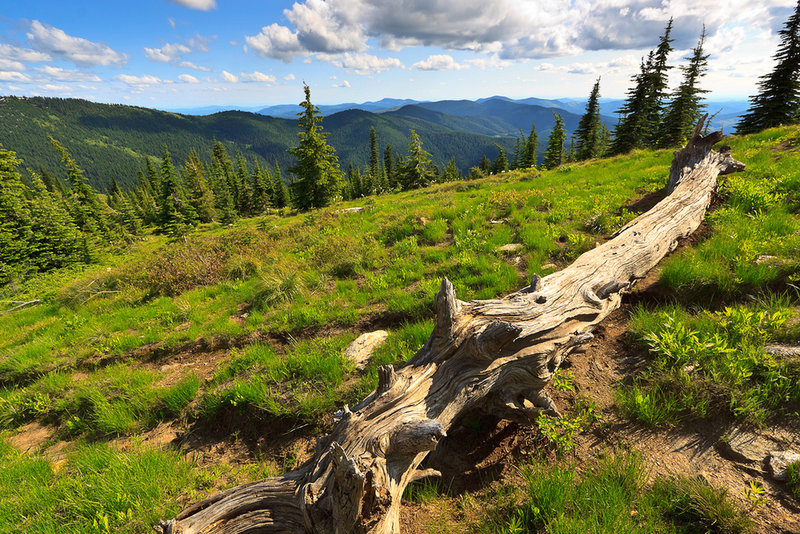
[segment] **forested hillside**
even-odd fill
[[[59,157],[49,144],[48,134],[65,146],[85,171],[90,184],[100,191],[108,191],[113,178],[124,189],[131,189],[138,184],[137,172],[145,167],[145,156],[160,158],[165,144],[177,161],[184,161],[194,148],[203,160],[208,160],[215,140],[222,142],[231,154],[241,151],[247,161],[290,168],[294,161],[287,151],[297,140],[297,121],[243,112],[229,111],[206,116],[187,116],[138,107],[100,104],[73,99],[3,97],[0,101],[0,145],[18,154],[24,163],[61,176]],[[325,127],[330,133],[329,143],[336,149],[343,168],[351,163],[363,167],[369,160],[370,126],[375,127],[382,150],[389,143],[397,154],[402,154],[408,146],[409,129],[415,129],[435,163],[443,166],[452,156],[462,172],[477,164],[483,154],[493,159],[497,155],[496,142],[508,151],[514,150],[514,137],[499,134],[488,118],[462,118],[427,112],[424,116],[407,109],[391,113],[377,114],[361,111],[345,111],[325,118]]]

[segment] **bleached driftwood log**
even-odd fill
[[[285,475],[235,487],[188,508],[175,519],[161,522],[155,529],[164,534],[271,532],[304,533],[399,533],[399,515],[402,492],[411,481],[439,474],[432,470],[421,470],[417,467],[459,418],[476,410],[491,412],[505,418],[529,422],[541,411],[557,414],[557,409],[544,389],[568,353],[592,338],[594,327],[620,305],[621,297],[685,237],[699,227],[714,192],[718,175],[743,170],[745,166],[731,157],[729,148],[714,152],[711,147],[723,138],[720,131],[701,138],[702,119],[686,148],[676,151],[669,178],[669,196],[619,231],[614,238],[579,257],[571,266],[543,278],[534,276],[530,286],[500,299],[464,302],[457,299],[451,283],[444,279],[435,300],[436,325],[427,343],[402,368],[380,367],[378,388],[354,408],[344,407],[331,434],[320,441],[315,457],[300,468]]]

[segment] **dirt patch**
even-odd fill
[[[43,445],[52,440],[55,433],[54,429],[43,425],[38,422],[33,422],[20,427],[18,432],[6,440],[15,448],[24,453],[36,453]]]

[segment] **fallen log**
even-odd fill
[[[379,387],[354,408],[344,407],[330,435],[320,440],[315,457],[298,469],[284,475],[232,488],[186,509],[174,519],[162,522],[154,528],[163,534],[272,532],[295,533],[398,533],[401,496],[408,483],[439,473],[418,466],[458,419],[474,411],[490,412],[504,418],[530,423],[541,412],[557,415],[558,410],[544,389],[568,354],[590,339],[597,324],[619,306],[624,293],[701,224],[715,189],[717,175],[744,170],[744,165],[731,157],[730,149],[712,150],[712,146],[724,137],[720,131],[701,138],[702,118],[686,147],[676,152],[669,176],[669,195],[652,209],[626,225],[612,239],[579,257],[571,266],[545,277],[534,276],[529,287],[500,299],[465,302],[457,299],[452,284],[445,278],[435,299],[436,323],[428,342],[399,370],[389,365],[379,368]]]

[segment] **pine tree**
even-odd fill
[[[299,145],[288,150],[298,161],[290,170],[298,178],[292,185],[293,202],[298,209],[304,210],[329,205],[341,192],[344,178],[338,164],[338,159],[333,148],[326,141],[327,133],[323,132],[321,124],[322,118],[318,108],[311,103],[309,86],[304,83],[305,100],[299,104],[304,109],[299,114]]]
[[[565,135],[563,119],[560,115],[554,112],[555,123],[548,141],[548,146],[544,158],[543,164],[546,169],[552,169],[557,167],[563,163],[565,155],[564,150]]]
[[[664,99],[667,93],[668,71],[671,67],[667,65],[668,56],[672,49],[670,36],[672,25],[671,18],[657,48],[649,53],[646,60],[642,60],[639,73],[633,77],[633,87],[628,91],[626,101],[618,112],[622,115],[614,131],[614,140],[610,150],[614,154],[619,154],[647,146],[657,141]]]
[[[269,208],[271,201],[271,191],[272,187],[271,178],[268,168],[262,169],[257,159],[255,163],[251,181],[252,196],[251,201],[251,208],[254,215],[258,215],[262,214]]]
[[[456,164],[455,157],[451,157],[443,173],[443,180],[441,181],[448,182],[455,181],[461,179],[461,175]]]
[[[77,165],[63,146],[57,142],[54,138],[50,137],[51,143],[61,155],[61,159],[66,168],[70,187],[70,198],[69,203],[73,219],[83,232],[108,239],[113,238],[106,214],[107,209],[100,200],[96,192],[87,182],[83,172]]]
[[[283,208],[289,206],[289,191],[287,186],[283,180],[281,171],[279,166],[276,162],[273,180],[273,205],[277,208]]]
[[[530,132],[525,146],[524,157],[521,163],[524,168],[535,167],[537,163],[538,141],[538,135],[534,123],[532,123]]]
[[[430,154],[423,149],[421,140],[418,134],[412,129],[410,132],[408,154],[400,169],[398,178],[403,190],[417,189],[428,185],[433,182],[434,176],[433,170],[431,166],[431,161]]]
[[[704,26],[699,40],[691,55],[685,58],[690,63],[680,68],[683,72],[683,80],[673,95],[665,114],[660,131],[659,145],[666,147],[682,146],[691,135],[705,106],[701,102],[702,94],[709,92],[698,87],[699,79],[706,74],[708,54],[704,54],[703,48],[705,37],[705,26]]]
[[[482,174],[487,175],[491,173],[491,168],[492,166],[490,160],[484,153],[479,163],[479,169],[484,173]]]
[[[148,155],[145,159],[146,163],[146,174],[148,182],[150,189],[150,193],[156,197],[161,190],[161,186],[160,175],[152,161]]]
[[[0,147],[0,286],[8,283],[13,277],[23,274],[29,267],[29,261],[31,250],[31,241],[33,237],[32,216],[25,200],[25,186],[18,171],[19,161],[14,152],[6,151]]]
[[[392,189],[396,188],[398,184],[396,178],[395,174],[394,159],[393,150],[390,144],[387,144],[384,153],[384,169],[388,186],[391,190]]]
[[[166,144],[163,151],[161,171],[161,184],[162,188],[159,203],[159,216],[158,223],[159,231],[170,236],[175,237],[185,234],[192,225],[196,224],[197,220],[196,213],[187,200],[180,182],[175,172]]]
[[[145,226],[155,225],[157,221],[158,211],[157,204],[149,181],[143,172],[139,170],[139,184],[135,193],[135,207],[139,217]]]
[[[74,263],[80,262],[84,259],[83,250],[83,236],[67,211],[55,195],[47,190],[46,186],[37,174],[30,172],[31,192],[31,197],[28,202],[31,219],[30,262],[38,271],[42,272]]]
[[[375,128],[371,126],[370,131],[370,153],[369,172],[373,188],[373,189],[377,190],[382,180],[381,174],[379,150],[378,149],[377,134]]]
[[[760,78],[758,94],[750,98],[750,108],[737,124],[737,133],[744,134],[757,132],[770,127],[796,123],[800,118],[800,2],[798,2],[793,13],[779,32],[780,42],[777,52],[773,57],[775,65],[772,71]]]
[[[498,150],[498,154],[496,158],[492,164],[491,172],[494,174],[498,174],[509,170],[509,166],[507,156],[505,150],[501,146],[496,144]]]
[[[196,151],[192,149],[184,163],[183,172],[183,178],[188,202],[192,207],[197,215],[199,222],[204,223],[211,222],[215,217],[215,197],[213,192],[206,182],[204,166],[199,157]]]
[[[574,133],[577,141],[576,143],[575,156],[577,160],[585,160],[598,157],[602,155],[601,146],[601,127],[602,123],[600,117],[599,96],[600,78],[598,78],[593,87],[589,97],[584,115],[582,116]]]
[[[237,205],[237,210],[241,216],[247,216],[252,214],[252,190],[249,179],[249,171],[245,160],[241,152],[237,152],[236,163],[236,188],[239,195],[235,198]]]

